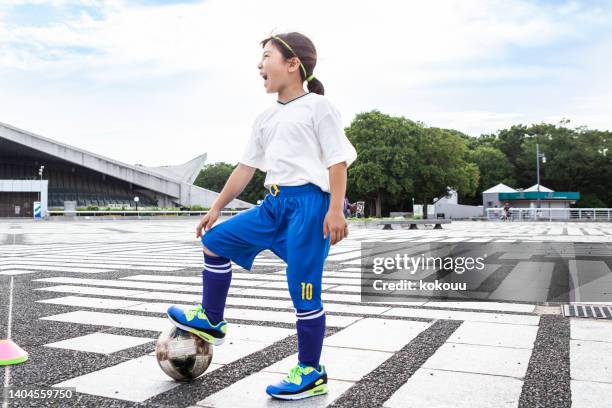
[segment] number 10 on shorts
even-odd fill
[[[311,300],[312,298],[312,285],[311,283],[301,282],[301,290],[302,300]]]

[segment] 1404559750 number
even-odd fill
[[[76,397],[76,387],[61,387],[27,386],[22,387],[10,386],[3,387],[3,398],[13,400],[40,399],[71,399]]]

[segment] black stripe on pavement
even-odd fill
[[[400,350],[356,383],[331,404],[330,407],[338,408],[371,407],[379,407],[395,393],[446,341],[461,324],[461,321],[437,320],[427,329],[422,332]]]
[[[554,266],[546,300],[548,302],[552,302],[565,303],[569,302],[569,298],[570,288],[569,284],[570,280],[569,262],[565,259],[558,257],[554,258],[550,257],[550,262],[554,262]]]
[[[544,407],[567,408],[571,407],[570,368],[570,320],[562,316],[552,315],[542,315],[539,328],[525,377],[519,403],[519,408]]]

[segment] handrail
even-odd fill
[[[612,208],[510,208],[507,217],[503,208],[486,208],[487,219],[492,220],[528,221],[539,220],[547,221],[568,220],[595,221],[612,221]]]

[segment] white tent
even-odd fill
[[[495,186],[492,187],[487,190],[483,191],[483,194],[494,193],[503,193],[518,192],[518,190],[512,188],[502,183],[500,183]]]
[[[538,190],[538,184],[536,184],[532,186],[522,191],[527,192],[537,192]],[[540,187],[539,191],[542,192],[552,192],[555,190],[552,190],[540,184],[539,187]]]

